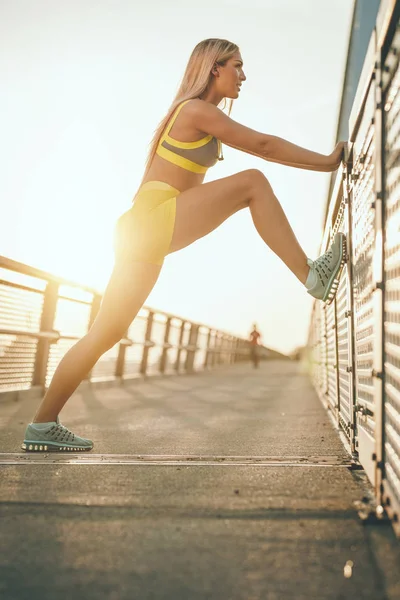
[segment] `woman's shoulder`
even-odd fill
[[[205,101],[198,98],[194,98],[183,102],[182,110],[179,112],[184,114],[184,119],[187,119],[187,124],[189,124],[196,130],[205,134],[206,135],[210,133],[203,128],[201,124],[205,117],[209,114],[209,110],[211,105],[210,103]],[[216,108],[214,104],[212,108]]]
[[[191,134],[201,133],[207,136],[207,133],[198,126],[199,121],[199,117],[203,112],[207,108],[203,106],[209,104],[201,99],[196,98],[184,101],[178,105],[179,115],[183,117],[179,120],[179,124],[186,130],[187,128],[192,129]]]
[[[209,104],[209,103],[199,98],[194,98],[182,102],[183,108],[190,111],[204,110]]]

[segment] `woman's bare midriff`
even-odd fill
[[[155,154],[145,178],[142,183],[142,185],[148,181],[162,181],[168,184],[182,192],[193,187],[203,184],[205,174],[192,172],[176,165]],[[169,133],[170,137],[179,141],[186,142],[193,142],[204,138],[207,134],[194,128],[187,114],[185,114],[185,107],[183,107],[172,127]]]
[[[205,176],[205,174],[200,174],[191,172],[184,169],[167,161],[161,157],[155,155],[145,179],[143,180],[142,185],[148,181],[162,181],[168,184],[182,192],[191,188],[202,184]]]

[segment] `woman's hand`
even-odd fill
[[[338,142],[333,152],[329,155],[329,159],[330,171],[336,171],[339,167],[344,157],[344,149],[347,144],[347,142],[343,141],[339,141],[341,142]]]

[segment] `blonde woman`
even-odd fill
[[[233,214],[242,209],[249,208],[256,230],[264,241],[280,258],[313,296],[328,302],[332,300],[345,256],[345,238],[341,233],[337,235],[330,250],[314,262],[308,259],[299,244],[267,178],[260,170],[250,169],[203,184],[206,171],[222,159],[222,143],[266,160],[308,170],[331,172],[339,168],[344,144],[340,142],[330,155],[319,154],[295,145],[281,138],[256,131],[234,121],[218,107],[230,99],[229,115],[235,98],[239,98],[241,85],[246,81],[241,54],[237,45],[224,39],[208,39],[197,44],[191,55],[178,91],[167,114],[155,132],[150,148],[143,179],[133,201],[133,206],[118,219],[115,230],[115,265],[97,316],[89,332],[70,349],[61,361],[32,422],[27,427],[22,448],[28,451],[84,451],[93,449],[93,442],[75,435],[59,422],[58,416],[65,403],[101,356],[122,338],[150,293],[158,278],[166,255],[182,249],[211,232]]]

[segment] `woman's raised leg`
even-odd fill
[[[181,193],[176,200],[176,216],[173,236],[169,251],[171,253],[185,247],[214,230],[230,216],[242,208],[249,207],[256,228],[259,234],[265,242],[282,260],[300,281],[305,284],[309,271],[307,263],[307,257],[299,244],[284,212],[267,179],[261,171],[250,169],[221,179],[194,187]]]
[[[115,345],[125,334],[133,320],[143,305],[157,280],[162,266],[143,262],[119,263],[117,261],[104,294],[99,312],[89,332],[68,351],[60,362],[55,372],[49,387],[34,417],[33,422],[40,423],[54,421],[64,405],[86,375],[104,353]]]

